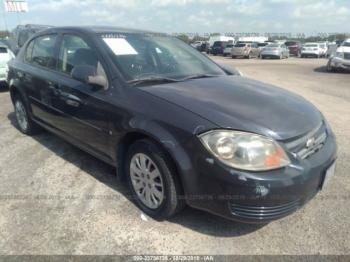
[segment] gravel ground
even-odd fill
[[[125,185],[118,183],[115,177],[113,168],[77,149],[51,134],[45,133],[35,137],[25,137],[14,126],[14,115],[8,92],[0,90],[0,254],[150,254],[350,254],[350,180],[349,176],[350,160],[350,74],[339,73],[331,74],[325,72],[326,60],[320,59],[256,60],[249,60],[214,57],[220,63],[237,67],[246,76],[296,92],[315,104],[327,117],[338,138],[339,152],[336,174],[325,190],[321,192],[302,209],[290,216],[264,226],[239,224],[199,211],[189,208],[171,220],[158,222],[144,216],[126,197],[127,191]]]

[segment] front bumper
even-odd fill
[[[247,56],[249,55],[249,51],[245,51],[240,49],[233,49],[231,53],[232,56],[240,57],[243,56]]]
[[[302,49],[301,54],[301,55],[306,56],[321,56],[321,53],[318,51],[307,50],[303,51]]]
[[[191,145],[197,148],[203,148],[193,159],[194,168],[187,178],[186,199],[189,205],[232,220],[249,223],[264,223],[284,217],[294,212],[300,208],[314,196],[321,188],[326,170],[335,162],[336,156],[336,142],[333,133],[329,133],[326,142],[322,148],[308,158],[303,160],[295,158],[291,158],[292,163],[290,166],[276,170],[264,172],[248,172],[236,170],[226,166],[212,157],[202,146],[199,141],[197,145]]]
[[[211,49],[211,54],[217,55],[218,54],[223,54],[223,49]]]
[[[261,57],[279,57],[281,56],[281,52],[277,51],[271,51],[273,50],[269,51],[265,50],[264,52],[263,50],[260,54]]]
[[[340,58],[336,57],[334,57],[330,59],[330,63],[331,67],[335,68],[344,69],[350,70],[350,60]]]

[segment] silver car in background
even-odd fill
[[[327,71],[330,72],[334,72],[339,70],[337,69],[340,69],[350,71],[350,39],[344,41],[341,45],[336,51],[335,55],[330,57],[330,58],[327,65]]]
[[[249,43],[239,42],[232,48],[231,57],[233,58],[242,57],[250,59],[250,58],[255,57],[259,57],[260,51],[257,43]]]
[[[277,59],[289,58],[289,50],[285,44],[281,44],[275,43],[274,44],[270,44],[263,48],[260,54],[260,56],[262,59],[269,58],[279,58]]]
[[[231,55],[232,49],[234,45],[232,42],[232,44],[228,43],[230,44],[227,44],[223,52],[223,56],[227,56]]]

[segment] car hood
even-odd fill
[[[272,137],[278,140],[284,140],[304,134],[312,130],[321,123],[322,117],[319,111],[310,103],[301,97],[282,89],[253,80],[237,76],[225,76],[221,77],[198,79],[181,82],[141,87],[144,91],[182,107],[210,121],[219,127],[257,133]]]
[[[344,46],[342,46],[338,48],[337,51],[338,52],[346,52],[344,53],[350,52],[350,47]]]

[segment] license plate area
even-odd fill
[[[324,189],[329,183],[329,182],[334,175],[336,166],[336,165],[335,161],[331,166],[327,168],[324,174],[323,181],[321,187],[321,189]]]

